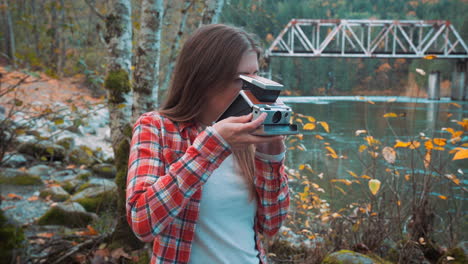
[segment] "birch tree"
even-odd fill
[[[181,12],[181,20],[178,31],[174,40],[171,45],[169,58],[168,60],[168,64],[166,68],[163,84],[161,87],[163,91],[166,91],[168,88],[173,70],[175,66],[175,62],[180,45],[181,40],[183,35],[184,35],[190,8],[194,5],[192,0],[186,0],[183,7],[180,12]]]
[[[201,22],[201,23],[206,24],[214,24],[218,23],[220,14],[222,10],[224,4],[224,0],[206,0],[205,3],[206,5]]]
[[[16,67],[15,53],[16,53],[15,48],[15,40],[11,17],[8,4],[8,0],[2,0],[1,3],[2,3],[2,7],[0,7],[2,16],[3,17],[0,21],[2,22],[4,28],[3,29],[5,33],[5,46],[6,54],[10,62],[13,67]]]
[[[162,24],[164,7],[163,0],[143,0],[141,8],[141,26],[138,39],[138,46],[136,50],[136,63],[133,78],[134,99],[132,108],[133,120],[134,122],[142,113],[154,110],[158,101],[159,75],[161,36]]]
[[[125,204],[126,179],[130,140],[132,131],[132,127],[130,123],[131,89],[130,78],[131,74],[132,40],[131,5],[130,0],[113,0],[113,10],[105,17],[106,31],[105,40],[109,54],[108,61],[108,71],[104,85],[107,92],[112,148],[113,148],[115,164],[117,172],[115,181],[118,187],[117,224],[112,235],[112,240],[136,248],[141,244],[134,235],[126,221]]]

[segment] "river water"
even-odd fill
[[[411,198],[411,189],[409,177],[413,177],[422,184],[428,180],[432,183],[429,195],[441,223],[454,216],[461,217],[460,229],[462,240],[468,239],[467,232],[463,229],[468,226],[468,159],[452,161],[453,155],[448,151],[468,142],[468,132],[461,136],[462,140],[454,144],[449,143],[443,146],[444,150],[431,152],[431,165],[426,168],[424,164],[424,157],[427,152],[424,144],[428,138],[445,138],[450,140],[451,134],[442,128],[452,128],[456,131],[463,131],[462,126],[455,122],[468,118],[468,102],[458,101],[454,102],[447,98],[435,101],[420,98],[398,97],[372,97],[342,96],[338,97],[282,97],[283,102],[292,107],[295,113],[313,117],[318,121],[325,121],[331,130],[327,132],[318,122],[314,130],[302,130],[303,138],[296,143],[290,143],[286,163],[289,168],[306,176],[308,180],[318,184],[324,189],[322,196],[337,210],[353,201],[363,201],[370,196],[365,175],[378,179],[382,182],[381,191],[394,181],[403,203]],[[419,148],[412,150],[408,148],[396,148],[396,161],[391,165],[382,158],[382,149],[386,146],[394,148],[397,140],[406,142],[413,141],[421,142]],[[379,141],[376,159],[372,158],[367,150],[360,152],[359,148],[363,145],[369,145],[365,139],[368,135]],[[359,180],[360,184],[340,185],[345,194],[330,184],[333,179]],[[296,193],[301,192],[304,185],[299,180],[291,183],[291,187]],[[332,158],[327,147],[332,148],[340,158]],[[303,116],[301,119],[304,124],[311,122]],[[394,113],[397,117],[383,117],[389,113]],[[301,165],[309,165],[309,169],[299,169]],[[355,135],[358,130],[367,130],[361,134]],[[421,195],[422,190],[418,189],[414,194]],[[459,179],[458,185],[451,179]],[[396,181],[390,180],[391,177],[398,177]],[[298,142],[302,144],[297,147]]]

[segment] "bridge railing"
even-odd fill
[[[439,20],[344,20],[292,19],[273,42],[266,52],[266,56],[307,57],[356,57],[367,58],[371,57],[386,58],[468,58],[468,47],[455,28],[449,21]]]

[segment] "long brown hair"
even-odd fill
[[[248,33],[241,28],[220,24],[204,25],[198,29],[188,38],[179,54],[173,74],[167,96],[158,112],[176,122],[199,122],[202,106],[207,100],[207,95],[212,94],[214,90],[235,79],[237,74],[238,66],[245,51],[254,50],[260,58],[261,50],[254,35]],[[255,171],[254,160],[254,146],[250,144],[247,148],[233,150],[235,159],[248,186],[251,200],[255,198],[254,175]]]

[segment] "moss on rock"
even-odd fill
[[[24,234],[23,229],[14,225],[9,223],[4,214],[2,210],[0,210],[0,235],[1,239],[0,240],[0,263],[11,263],[11,258],[12,260],[14,250],[18,249],[22,247],[22,243],[24,239]]]
[[[437,264],[461,264],[468,263],[468,259],[463,249],[462,249],[458,247],[448,250],[437,262]]]
[[[18,152],[32,156],[38,159],[50,161],[63,161],[65,157],[66,152],[65,148],[59,145],[48,142],[23,142],[18,148]]]
[[[70,152],[69,157],[69,161],[73,164],[90,166],[95,163],[95,159],[93,158],[94,154],[92,149],[86,146],[80,146],[76,148],[75,148]]]
[[[75,146],[75,143],[74,138],[70,137],[66,137],[57,141],[56,144],[61,146],[65,148],[68,152],[69,151]]]
[[[45,198],[49,196],[54,201],[59,202],[67,200],[70,196],[71,195],[60,186],[53,186],[49,188],[47,188],[45,189],[40,192],[40,196],[41,198]]]
[[[38,223],[40,225],[61,225],[71,227],[85,227],[92,222],[94,218],[92,214],[86,212],[84,208],[80,204],[74,203],[68,203],[64,204],[60,204],[56,206],[50,208],[43,216],[39,218]]]
[[[325,258],[322,262],[322,264],[389,264],[390,262],[385,261],[380,258],[377,256],[370,256],[359,253],[349,250],[342,250],[335,252],[328,255]]]
[[[30,174],[19,170],[13,169],[3,169],[5,170],[0,170],[0,184],[22,185],[39,185],[43,184],[43,183],[40,177],[35,175]]]

